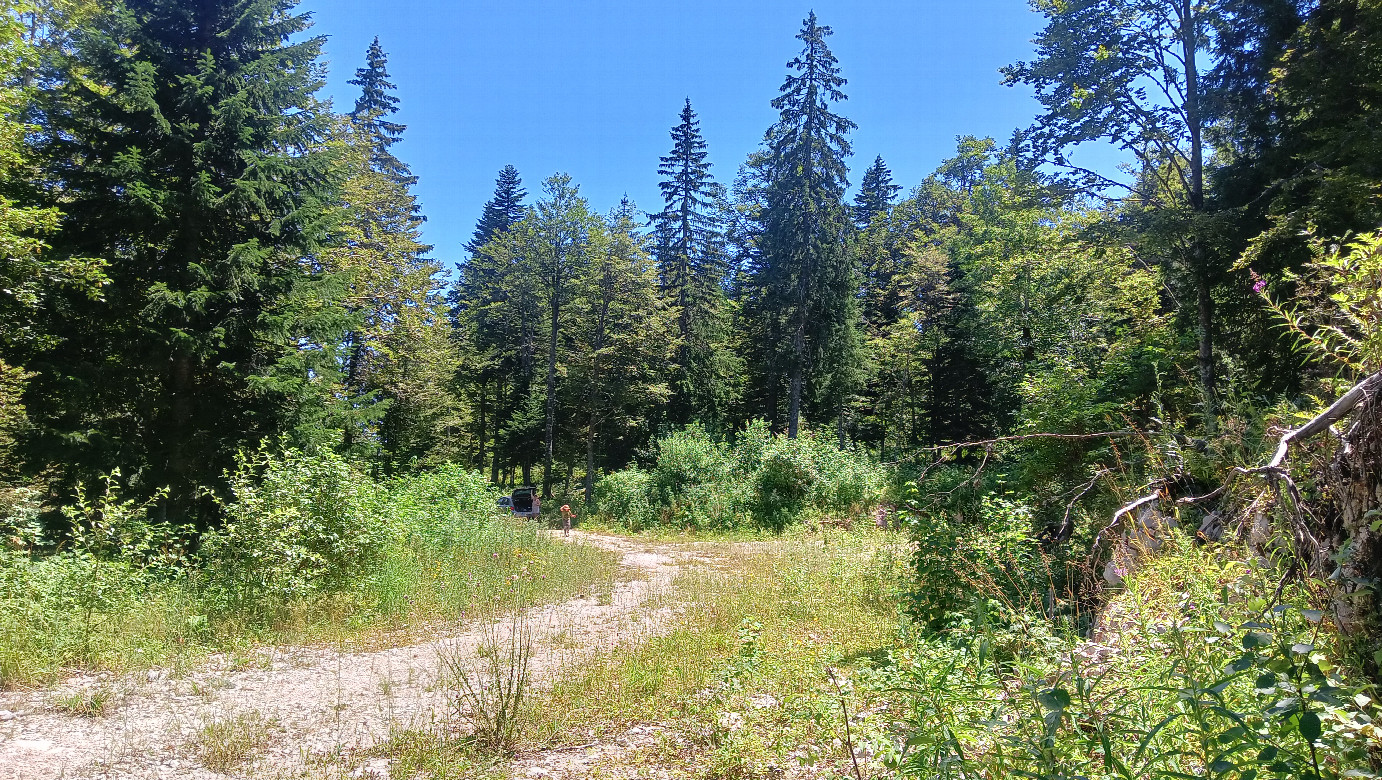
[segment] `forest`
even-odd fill
[[[353,107],[324,100],[323,34],[293,0],[0,0],[0,613],[0,688],[56,681],[64,669],[126,669],[196,647],[319,637],[317,620],[372,620],[483,611],[497,578],[458,596],[423,577],[429,567],[517,566],[520,547],[568,567],[524,598],[553,600],[609,567],[496,515],[494,496],[524,484],[610,532],[787,539],[853,524],[899,529],[907,547],[881,598],[901,639],[872,685],[911,692],[864,766],[916,777],[1370,777],[1382,772],[1375,689],[1382,672],[1382,175],[1382,3],[1366,0],[1035,0],[1034,55],[996,76],[1037,96],[1042,113],[1004,139],[965,135],[922,182],[896,182],[882,154],[853,169],[847,73],[814,11],[781,37],[788,60],[760,146],[732,171],[713,170],[693,100],[667,108],[667,154],[648,163],[663,200],[596,210],[566,173],[501,168],[463,256],[441,256],[424,243],[416,173],[395,152],[406,131],[382,42],[359,54]],[[1119,684],[1147,695],[1130,707],[1098,688],[1116,665],[1081,676],[1082,642],[1132,629],[1123,607],[1144,597],[1180,616],[1134,653],[1167,677]],[[719,627],[739,649],[730,692],[754,672],[760,639],[751,615]],[[1102,144],[1130,161],[1113,170],[1082,167],[1080,151]],[[863,778],[853,742],[839,774]],[[735,727],[703,748],[722,751]]]

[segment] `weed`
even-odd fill
[[[256,711],[249,711],[226,717],[218,717],[205,724],[195,737],[193,744],[198,758],[205,767],[213,771],[226,774],[249,759],[270,741],[270,731],[276,724]]]
[[[516,579],[508,595],[509,612],[505,619],[488,623],[484,628],[480,644],[473,657],[466,657],[464,651],[452,646],[444,647],[439,655],[443,679],[447,687],[451,716],[471,726],[473,740],[483,748],[500,754],[511,751],[519,736],[525,710],[525,702],[531,677],[532,638],[523,583]]]
[[[115,692],[103,686],[88,690],[82,690],[55,697],[52,701],[53,708],[59,711],[70,715],[82,717],[99,717],[105,715],[115,699]]]

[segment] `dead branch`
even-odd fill
[[[1272,479],[1285,478],[1293,497],[1299,493],[1283,467],[1292,444],[1305,440],[1325,431],[1377,391],[1382,390],[1382,371],[1371,375],[1358,383],[1326,409],[1301,427],[1289,431],[1280,437],[1274,457],[1267,465],[1254,468],[1234,467],[1221,486],[1205,495],[1180,498],[1176,503],[1186,505],[1199,503],[1219,497],[1230,488],[1239,476],[1265,475]]]
[[[1376,372],[1358,383],[1329,407],[1303,426],[1288,432],[1280,438],[1276,454],[1266,468],[1278,471],[1284,462],[1291,444],[1297,441],[1307,439],[1325,430],[1351,411],[1374,392],[1382,388],[1382,372]]]
[[[1104,438],[1117,438],[1146,436],[1146,432],[1130,430],[1083,434],[1037,433],[1007,436],[986,440],[962,442],[918,448],[922,452],[943,452],[949,450],[985,447],[990,447],[997,444],[1042,439],[1069,440],[1084,440]]]

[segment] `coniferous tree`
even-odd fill
[[[473,255],[502,232],[510,228],[525,216],[526,208],[523,204],[527,194],[523,187],[518,170],[513,165],[506,165],[499,173],[495,185],[494,195],[485,205],[471,241],[465,247]]]
[[[719,205],[723,198],[723,188],[714,182],[704,140],[700,134],[698,120],[688,98],[680,115],[681,122],[670,131],[674,146],[668,156],[661,157],[658,170],[665,209],[653,216],[660,285],[664,299],[676,308],[678,344],[671,380],[673,395],[669,402],[668,421],[682,426],[694,419],[719,423],[724,413],[727,379],[723,374],[726,362],[720,348],[724,333],[724,261],[723,236],[719,222]]]
[[[837,61],[825,43],[832,30],[819,24],[812,11],[797,37],[805,47],[788,65],[791,70],[772,105],[780,112],[779,121],[767,132],[767,181],[764,193],[759,281],[767,315],[779,322],[766,330],[787,384],[787,435],[797,436],[804,401],[813,401],[828,412],[842,414],[858,359],[855,334],[857,275],[848,246],[850,215],[842,200],[847,186],[846,160],[851,150],[847,136],[855,123],[832,111],[832,104],[846,99]]]
[[[388,118],[397,112],[399,98],[393,93],[397,86],[388,80],[387,57],[377,36],[368,48],[365,67],[357,69],[355,77],[348,84],[360,87],[361,93],[350,116],[356,127],[372,141],[370,166],[408,188],[415,185],[417,180],[408,167],[392,153],[392,148],[402,137],[407,127]]]
[[[449,297],[454,325],[473,350],[473,356],[459,380],[473,394],[475,414],[476,466],[482,469],[491,454],[491,480],[497,483],[499,479],[498,433],[514,410],[505,407],[505,399],[522,398],[522,393],[504,392],[517,376],[511,337],[515,332],[502,326],[510,312],[503,304],[511,300],[516,292],[509,275],[510,268],[491,255],[489,245],[519,223],[527,213],[523,202],[526,196],[518,170],[513,165],[505,165],[496,179],[494,195],[485,205],[471,240],[465,245],[470,256],[462,265],[460,279]],[[521,383],[525,393],[529,383],[525,378]],[[493,450],[487,451],[491,440],[496,441]]]
[[[407,128],[390,119],[399,104],[387,79],[387,58],[376,37],[369,50],[366,65],[352,82],[362,86],[362,94],[345,126],[342,160],[347,177],[343,187],[344,221],[335,244],[322,254],[324,266],[347,277],[346,306],[358,322],[346,339],[345,384],[356,413],[346,428],[346,447],[371,456],[387,471],[432,453],[455,426],[460,410],[449,388],[458,363],[457,346],[451,338],[443,297],[443,268],[427,255],[432,248],[421,241],[422,216],[411,189],[418,179],[390,150]]]
[[[460,305],[456,308],[459,336],[470,348],[466,379],[477,387],[476,414],[478,443],[490,442],[491,480],[498,484],[509,466],[520,466],[524,484],[531,484],[530,469],[543,443],[543,401],[536,375],[543,313],[539,296],[538,246],[534,218],[531,214],[497,235],[475,253],[462,268],[457,294]],[[477,456],[482,465],[486,455],[480,450]]]
[[[853,212],[855,223],[861,230],[867,228],[875,217],[888,211],[902,186],[893,184],[891,172],[881,157],[877,156],[871,166],[866,170],[855,198]]]
[[[68,73],[80,73],[55,87],[45,108],[43,146],[50,181],[60,182],[65,214],[49,258],[103,257],[110,263],[104,303],[93,307],[86,296],[56,298],[48,305],[46,326],[61,337],[31,364],[42,379],[27,396],[38,432],[31,452],[37,463],[61,463],[74,480],[119,467],[143,495],[169,487],[162,509],[167,518],[206,520],[214,505],[203,491],[218,484],[238,448],[286,433],[300,444],[331,438],[335,352],[345,319],[333,302],[333,284],[309,262],[320,247],[334,194],[331,159],[323,144],[331,129],[329,116],[316,98],[322,37],[305,37],[311,18],[294,12],[291,0],[129,0],[95,17],[74,36]]]

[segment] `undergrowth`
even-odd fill
[[[226,522],[192,550],[187,531],[149,522],[145,506],[123,500],[113,477],[102,495],[81,498],[68,512],[74,531],[70,537],[48,546],[32,522],[22,547],[0,550],[0,687],[43,683],[70,669],[114,670],[170,666],[176,671],[211,650],[239,650],[257,643],[362,642],[432,621],[487,617],[496,610],[487,594],[521,568],[533,573],[528,598],[535,604],[564,599],[591,583],[612,581],[618,557],[591,547],[550,542],[535,525],[516,522],[495,509],[494,495],[479,476],[453,466],[380,483],[358,473],[336,456],[262,452],[244,457],[232,479],[235,499],[225,507]]]
[[[746,528],[779,531],[803,519],[842,518],[857,516],[880,500],[886,481],[884,469],[861,452],[842,449],[806,431],[796,438],[773,435],[761,419],[739,434],[733,444],[713,440],[701,426],[694,425],[659,439],[656,463],[646,470],[635,467],[604,476],[596,486],[596,512],[601,519],[630,531],[663,528],[735,532]]]

